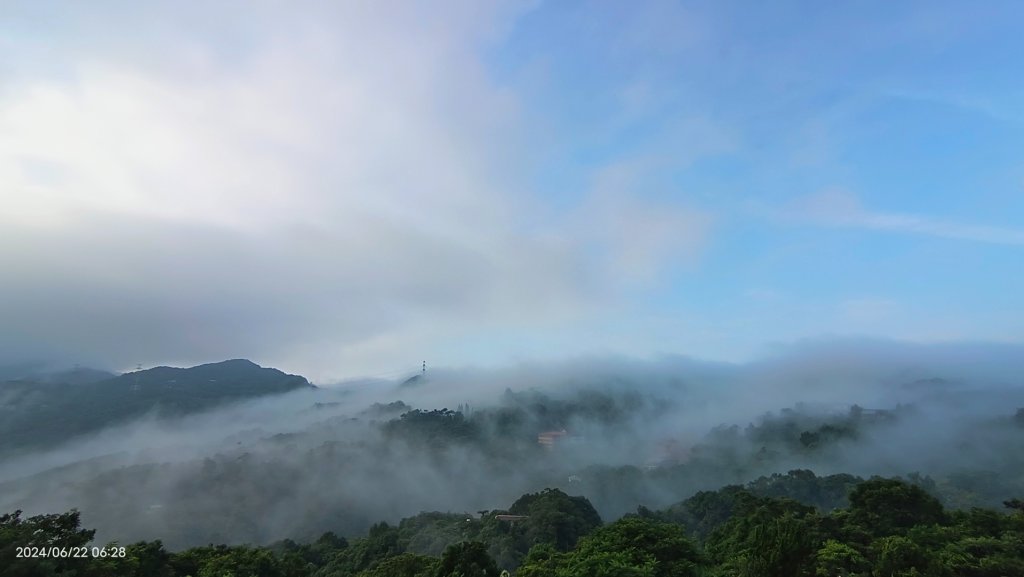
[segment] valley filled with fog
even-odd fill
[[[79,509],[85,526],[97,529],[96,540],[162,540],[171,550],[210,543],[266,544],[283,539],[309,540],[327,531],[356,537],[380,520],[392,522],[426,511],[477,513],[506,507],[520,495],[551,487],[588,498],[606,522],[643,508],[662,509],[703,491],[733,484],[770,487],[772,476],[807,469],[815,475],[900,476],[926,488],[951,508],[994,507],[1024,493],[1024,348],[986,345],[914,345],[884,341],[832,341],[795,346],[767,360],[735,365],[668,357],[659,360],[593,359],[492,369],[432,369],[411,379],[354,381],[313,387],[300,378],[289,392],[256,390],[206,406],[168,409],[169,383],[125,374],[109,394],[130,396],[149,386],[152,404],[120,420],[44,447],[7,447],[0,462],[0,508],[34,514]],[[267,371],[231,362],[202,369]],[[9,380],[0,393],[18,384]]]
[[[0,0],[0,577],[1022,577],[1024,572],[1024,102],[1022,2],[818,2],[495,0],[100,1]]]

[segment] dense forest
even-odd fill
[[[328,531],[307,544],[284,540],[265,547],[210,545],[169,552],[160,541],[144,541],[123,545],[112,543],[79,558],[63,558],[52,552],[92,546],[94,531],[81,528],[78,511],[24,518],[17,512],[0,516],[0,574],[5,576],[244,577],[498,577],[510,574],[525,577],[660,577],[717,576],[782,577],[931,576],[1011,577],[1024,574],[1024,501],[1006,501],[1007,512],[989,509],[948,510],[921,486],[898,479],[875,478],[855,481],[848,476],[817,477],[809,471],[792,471],[787,475],[698,494],[661,511],[640,507],[637,512],[605,524],[589,501],[554,489],[521,496],[507,510],[479,511],[475,514],[422,513],[393,525],[377,522],[365,535],[350,540]],[[808,503],[844,499],[846,506],[828,509]],[[42,549],[44,557],[18,557],[25,547]],[[765,491],[789,494],[785,497],[762,496]],[[851,486],[848,495],[835,491],[841,486]]]

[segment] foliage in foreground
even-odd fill
[[[479,517],[429,512],[402,521],[397,527],[379,522],[366,536],[351,541],[328,532],[312,543],[300,544],[287,540],[268,547],[211,545],[169,553],[158,540],[124,545],[124,556],[64,558],[57,556],[19,558],[19,547],[43,547],[49,550],[96,546],[93,531],[81,528],[78,511],[23,518],[20,512],[0,515],[0,577],[17,577],[502,577],[510,572],[519,577],[1001,577],[1024,575],[1024,501],[1007,500],[1007,513],[982,508],[948,512],[937,499],[920,486],[895,479],[875,478],[852,485],[847,506],[827,512],[786,497],[763,496],[738,485],[701,493],[662,511],[644,509],[604,526],[587,499],[552,490],[522,496],[508,511],[481,511]],[[818,478],[807,472],[792,472],[808,488],[818,480],[831,486],[835,478]]]

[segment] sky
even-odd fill
[[[429,366],[482,366],[574,357],[682,355],[718,361],[745,362],[812,340],[871,337],[913,342],[1024,343],[1024,38],[1018,31],[1024,9],[1018,2],[620,2],[390,1],[356,2],[74,2],[5,0],[0,9],[0,362],[47,360],[115,368],[247,358],[321,381],[408,373],[426,359]]]

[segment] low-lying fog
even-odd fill
[[[658,360],[596,359],[501,369],[431,370],[418,382],[367,381],[343,383],[235,404],[207,413],[172,419],[151,417],[108,429],[57,448],[0,462],[0,511],[23,509],[27,515],[81,509],[84,526],[98,528],[98,540],[161,539],[171,548],[210,543],[265,543],[287,537],[302,541],[327,530],[354,536],[381,519],[392,522],[425,510],[470,511],[506,508],[518,495],[553,485],[590,498],[606,520],[643,506],[664,507],[700,491],[801,467],[822,474],[842,472],[860,475],[930,475],[953,494],[970,485],[973,497],[958,504],[988,504],[1024,494],[1024,424],[1017,410],[1024,405],[1024,347],[985,345],[914,345],[870,340],[801,344],[767,360],[741,365],[705,363],[677,357]],[[428,413],[447,408],[456,413]]]

